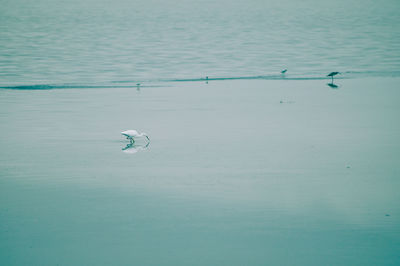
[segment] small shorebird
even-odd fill
[[[327,75],[327,76],[332,78],[332,83],[333,85],[333,77],[337,75],[338,74],[340,74],[340,72],[331,72],[331,73]]]
[[[128,140],[130,140],[131,143],[133,143],[135,142],[135,138],[138,138],[145,137],[149,143],[151,141],[146,133],[139,133],[138,131],[134,130],[127,130],[120,133],[125,136],[126,136]]]
[[[287,71],[287,69],[285,69],[281,71],[281,74],[285,74]]]

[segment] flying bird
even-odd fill
[[[142,133],[137,132],[139,131],[133,130],[127,130],[120,133],[125,136],[126,136],[128,140],[130,140],[131,143],[134,143],[135,141],[135,139],[145,137],[149,143],[150,141],[150,140],[147,134],[142,132]]]

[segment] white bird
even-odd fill
[[[145,133],[139,133],[138,131],[134,130],[127,130],[120,133],[125,136],[133,143],[135,142],[135,138],[139,138],[143,137],[147,138],[147,141],[150,142],[150,140],[147,134]]]

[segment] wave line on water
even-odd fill
[[[27,85],[5,86],[0,86],[0,89],[21,90],[42,90],[63,89],[87,89],[108,88],[128,88],[137,87],[137,85],[100,85],[92,84],[94,85],[78,84],[68,84],[70,85],[61,84],[59,85],[55,84],[49,85],[51,84],[35,84],[31,85]],[[160,87],[155,85],[151,86],[147,85],[146,86],[140,85],[140,87]]]
[[[134,87],[139,88],[152,87],[167,87],[167,83],[186,82],[201,82],[218,81],[241,80],[289,80],[293,81],[310,80],[321,80],[330,79],[326,75],[318,74],[311,75],[281,74],[275,74],[273,75],[241,76],[231,77],[210,77],[210,76],[195,78],[182,78],[160,79],[136,80],[123,80],[104,82],[99,84],[77,83],[55,84],[39,84],[17,85],[12,86],[8,85],[4,86],[0,85],[0,89],[21,90],[41,90],[64,89],[85,89],[108,88],[130,88]],[[372,77],[400,77],[400,71],[390,71],[386,72],[370,71],[364,72],[350,71],[341,72],[341,76],[336,76],[335,79],[346,79]],[[144,82],[147,85],[143,85]]]

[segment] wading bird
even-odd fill
[[[135,130],[127,130],[120,133],[125,136],[126,136],[128,140],[130,140],[131,143],[133,143],[135,142],[135,138],[138,138],[145,137],[149,143],[151,141],[146,133],[140,133]]]
[[[340,72],[331,72],[331,73],[327,75],[327,76],[332,78],[332,83],[333,85],[333,77],[337,75],[338,74],[340,74]]]

